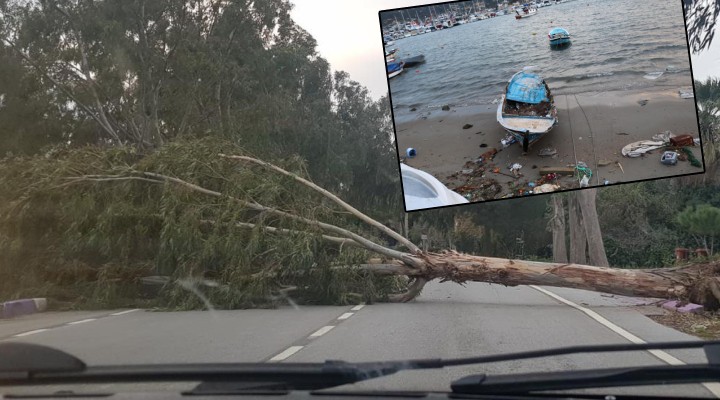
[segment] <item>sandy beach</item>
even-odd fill
[[[504,149],[500,141],[507,135],[496,120],[497,104],[462,107],[450,106],[450,110],[415,111],[394,109],[397,142],[401,157],[409,146],[417,150],[417,157],[405,160],[408,165],[430,173],[449,187],[472,201],[481,201],[518,196],[533,189],[528,185],[547,183],[539,171],[545,168],[569,168],[582,161],[593,171],[589,186],[602,186],[607,179],[611,184],[705,172],[703,168],[694,167],[687,159],[672,166],[661,164],[660,159],[664,149],[655,150],[642,157],[628,158],[621,155],[621,149],[629,143],[652,139],[653,135],[667,131],[676,135],[689,134],[699,138],[694,100],[680,98],[677,90],[660,91],[587,93],[555,96],[559,122],[546,136],[536,143],[523,156],[521,146],[516,143]],[[580,188],[578,178],[560,175],[555,183],[565,189]],[[521,177],[514,178],[507,167],[514,163],[522,164]],[[539,156],[538,151],[549,148],[556,151],[553,156]],[[497,152],[491,160],[487,156],[482,163],[474,162],[483,155],[492,153],[494,148]],[[700,147],[690,147],[694,156],[702,162]]]

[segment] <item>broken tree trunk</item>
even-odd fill
[[[263,161],[248,157],[220,155],[227,159],[255,164],[293,177],[296,181],[312,188],[369,225],[396,238],[406,248],[407,252],[387,248],[342,227],[303,217],[296,214],[208,189],[178,178],[155,173],[130,170],[121,175],[87,175],[69,178],[65,185],[83,182],[115,182],[125,180],[135,180],[154,184],[173,185],[209,196],[223,197],[239,203],[250,209],[269,213],[283,220],[294,221],[333,235],[322,234],[317,236],[340,246],[350,245],[363,248],[394,261],[382,264],[368,264],[352,267],[379,274],[405,276],[411,279],[407,291],[390,297],[391,301],[409,301],[418,296],[426,282],[436,279],[461,283],[472,281],[499,284],[508,286],[527,285],[538,285],[582,289],[622,295],[686,300],[701,304],[712,310],[720,308],[720,263],[656,269],[620,269],[582,265],[578,263],[545,263],[494,258],[462,254],[452,251],[439,253],[423,251],[416,245],[384,225],[363,214],[327,191],[302,178]],[[266,231],[278,234],[288,234],[298,232],[291,229],[263,226]],[[571,209],[571,221],[582,221],[577,201]],[[238,221],[238,226],[253,228],[254,224]],[[584,227],[581,232],[584,253],[586,240]]]
[[[570,195],[568,199],[569,228],[570,236],[570,253],[569,258],[570,262],[580,264],[585,264],[587,259],[586,254],[587,239],[579,203],[575,192]]]

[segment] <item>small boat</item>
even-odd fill
[[[514,19],[521,19],[530,17],[536,14],[537,14],[537,8],[533,7],[524,6],[521,10],[515,10],[516,14]]]
[[[419,210],[429,208],[460,204],[465,204],[469,202],[466,198],[448,188],[437,179],[431,175],[423,171],[411,167],[402,162],[400,165],[401,169],[402,185],[406,211]]]
[[[551,47],[562,47],[570,44],[570,36],[569,32],[565,29],[560,27],[555,27],[549,31],[548,37]]]
[[[396,43],[392,40],[390,40],[386,42],[385,45],[386,46],[391,46],[395,44]]]
[[[554,104],[554,100],[549,88],[541,76],[532,72],[532,67],[527,67],[510,78],[497,110],[497,119],[501,126],[513,136],[523,146],[523,151],[527,152],[530,145],[536,142],[551,130],[558,123],[557,110]]]
[[[420,55],[412,57],[402,60],[404,65],[403,67],[406,68],[412,67],[421,64],[425,62],[425,60],[424,55]]]
[[[387,70],[388,78],[393,78],[399,75],[403,72],[404,68],[404,63],[400,62],[392,62],[387,64],[386,68]]]

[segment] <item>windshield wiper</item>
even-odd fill
[[[64,383],[90,383],[160,381],[199,381],[203,383],[191,393],[231,393],[240,391],[315,390],[334,387],[390,375],[403,370],[437,369],[447,367],[537,358],[571,354],[652,350],[703,348],[709,364],[629,368],[494,376],[476,375],[460,379],[452,384],[455,393],[491,393],[506,392],[521,393],[540,390],[632,385],[658,383],[681,383],[715,381],[720,380],[720,341],[686,341],[636,344],[590,345],[454,359],[421,359],[396,361],[351,363],[343,361],[328,360],[323,363],[282,363],[166,364],[110,366],[87,366],[74,356],[48,347],[24,343],[0,343],[0,385],[18,385]],[[524,378],[525,386],[518,385]]]

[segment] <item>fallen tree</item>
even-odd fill
[[[257,166],[286,177],[317,192],[349,214],[371,227],[396,240],[406,250],[402,251],[387,247],[340,226],[310,218],[254,201],[241,198],[203,187],[182,179],[164,174],[128,169],[114,175],[83,175],[67,177],[65,185],[72,185],[84,182],[112,182],[132,180],[150,184],[169,185],[209,196],[225,199],[250,210],[263,213],[323,232],[321,238],[337,245],[358,247],[382,256],[387,261],[379,264],[360,264],[347,268],[355,268],[381,275],[396,275],[411,278],[407,291],[390,296],[390,301],[407,302],[418,296],[427,282],[434,280],[457,282],[461,284],[470,281],[514,286],[521,285],[538,285],[574,288],[623,295],[683,300],[705,305],[709,309],[720,309],[720,264],[702,264],[679,267],[648,269],[621,269],[566,263],[545,263],[487,257],[457,253],[453,251],[435,252],[424,252],[408,239],[348,204],[338,197],[304,178],[268,162],[246,156],[218,154],[221,159],[244,166]],[[243,221],[236,221],[236,226],[251,229],[261,229],[267,232],[280,235],[301,233],[301,230],[254,224]],[[215,221],[201,221],[213,225]]]

